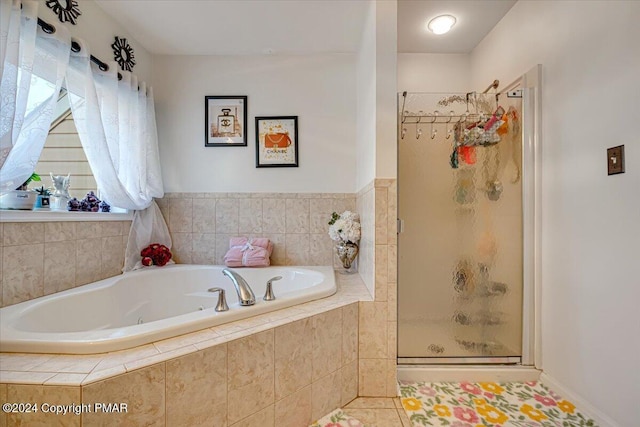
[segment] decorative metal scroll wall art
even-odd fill
[[[133,67],[135,66],[136,62],[134,58],[134,51],[128,42],[126,38],[120,38],[115,35],[115,42],[111,45],[113,49],[114,53],[114,59],[120,66],[122,70],[127,71],[132,71]]]
[[[78,16],[82,14],[81,13],[78,6],[78,2],[75,0],[47,0],[45,5],[58,15],[60,22],[69,22],[74,25],[76,25]]]

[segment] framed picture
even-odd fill
[[[256,117],[256,167],[298,167],[298,126],[297,124],[298,116],[278,116],[276,117]]]
[[[205,96],[205,147],[232,146],[247,146],[247,96]]]

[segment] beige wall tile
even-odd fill
[[[279,234],[263,233],[261,237],[269,238],[273,244],[273,251],[271,255],[271,265],[285,265],[286,261],[286,239],[285,234]]]
[[[274,330],[270,330],[230,342],[228,342],[228,421],[231,425],[252,413],[274,404]]]
[[[375,240],[376,245],[381,244],[387,244],[388,232],[387,228],[388,226],[388,213],[387,192],[387,188],[375,188]]]
[[[285,210],[285,215],[286,233],[309,233],[309,220],[310,204],[308,199],[286,199]]]
[[[225,343],[217,346],[166,362],[166,420],[168,426],[184,425],[195,426],[216,426],[225,427],[227,423],[227,348]]]
[[[396,409],[347,409],[343,412],[350,416],[356,418],[366,425],[390,427],[402,427],[402,425]]]
[[[393,283],[388,283],[388,291],[387,312],[389,321],[397,321],[397,284]]]
[[[101,237],[101,223],[96,221],[88,221],[84,222],[76,222],[76,237],[78,240],[83,239],[91,239]]]
[[[388,359],[387,361],[386,380],[387,384],[386,389],[386,396],[390,397],[394,397],[398,396],[397,372],[397,368],[396,359]]]
[[[356,201],[355,197],[349,196],[350,197],[339,198],[335,198],[333,202],[333,210],[339,214],[347,210],[354,212],[356,211]]]
[[[342,363],[342,309],[340,308],[313,316],[313,373],[312,377],[314,382],[315,381],[340,368]]]
[[[360,359],[358,372],[359,378],[358,382],[359,390],[358,395],[365,397],[385,397],[387,394],[387,359]]]
[[[168,226],[171,232],[186,232],[191,233],[193,230],[193,199],[189,198],[171,198],[169,201],[169,219]]]
[[[230,427],[280,427],[274,424],[274,411],[275,413],[274,405],[271,405],[266,408],[234,424],[230,425]]]
[[[76,268],[76,286],[91,283],[101,279],[101,261],[102,255],[101,238],[97,237],[98,238],[77,240],[76,247],[76,260],[78,268]]]
[[[342,336],[342,357],[341,364],[344,365],[358,359],[358,336],[359,324],[358,303],[353,303],[342,308],[343,313]]]
[[[122,270],[124,266],[124,260],[123,253],[125,248],[123,248],[123,240],[121,236],[115,236],[111,237],[102,237],[102,251],[101,274],[102,278],[106,278],[116,276],[122,273]],[[79,268],[83,268],[81,264]]]
[[[387,302],[359,302],[359,357],[365,359],[387,358],[387,312]]]
[[[237,237],[237,234],[216,234],[216,239],[215,260],[214,265],[224,265],[224,258],[225,254],[229,251],[230,247],[230,239],[233,237]]]
[[[331,218],[331,215],[334,210],[334,199],[330,198],[325,199],[310,199],[310,233],[327,234],[329,227],[328,223]]]
[[[276,402],[275,407],[275,426],[280,427],[305,427],[312,423],[312,387],[310,384],[300,390]]]
[[[214,261],[216,258],[216,234],[212,233],[192,233],[192,255],[195,264],[204,263],[200,260],[207,260]],[[211,262],[206,263],[211,265]],[[205,198],[200,200],[206,200]],[[228,239],[227,241],[227,247],[228,245]]]
[[[30,244],[25,245],[5,247],[3,250],[3,305],[10,305],[42,296],[44,293],[43,281],[44,273],[44,244]]]
[[[397,180],[393,180],[395,181],[389,186],[387,196],[388,207],[387,220],[387,230],[388,234],[387,243],[397,245]]]
[[[193,218],[193,233],[216,233],[216,199],[208,198],[199,198],[197,199],[193,199]]]
[[[119,236],[123,235],[122,224],[120,221],[104,221],[100,223],[100,233],[101,237]]]
[[[387,301],[388,282],[387,278],[388,274],[388,252],[387,245],[380,245],[376,244],[375,249],[375,301]]]
[[[261,233],[263,229],[262,225],[263,219],[263,203],[262,199],[256,198],[250,198],[246,199],[238,199],[239,211],[239,217],[238,232],[243,235],[258,233]]]
[[[165,426],[165,364],[161,363],[150,367],[138,370],[106,380],[87,385],[82,387],[82,402],[92,404],[98,402],[122,402],[128,405],[128,412],[119,414],[94,412],[83,414],[83,425],[100,426],[111,426],[115,423],[119,425],[142,425]]]
[[[308,234],[285,234],[285,265],[297,265],[301,266],[309,264],[310,239]]]
[[[39,243],[44,243],[44,223],[5,223],[4,226],[3,241],[4,246],[23,245]]]
[[[388,322],[388,331],[387,335],[388,347],[387,355],[389,359],[395,360],[397,357],[397,322]]]
[[[312,385],[312,419],[316,420],[338,408],[341,403],[341,391],[342,387],[341,378],[341,371],[338,370],[316,381]]]
[[[313,334],[313,324],[311,318],[306,318],[275,329],[275,399],[279,400],[294,393],[307,385],[311,384],[312,376],[312,362],[313,350],[311,345]],[[278,412],[278,404],[275,411]]]
[[[51,242],[45,243],[44,250],[44,274],[43,278],[44,294],[47,295],[75,287],[76,263],[76,241],[62,241],[60,242]]]
[[[0,403],[10,402],[8,400],[7,388],[7,384],[0,384]],[[7,415],[4,411],[0,411],[0,427],[6,427],[7,425]]]
[[[239,207],[238,200],[229,198],[230,199],[218,199],[216,203],[216,232],[237,235],[239,231]]]
[[[45,225],[45,237],[44,235],[45,242],[54,242],[76,240],[76,222],[46,222]]]
[[[286,225],[286,203],[285,199],[274,198],[272,199],[263,199],[263,233],[285,233]]]
[[[341,379],[342,383],[341,398],[341,406],[343,406],[357,397],[358,393],[358,360],[353,360],[355,361],[345,364],[341,369]]]
[[[333,255],[333,242],[327,234],[310,234],[309,265],[321,265],[328,266],[332,265]]]
[[[7,399],[1,402],[37,403],[39,411],[31,413],[12,413],[7,415],[7,425],[12,426],[49,426],[72,427],[81,425],[81,417],[72,413],[61,415],[48,413],[41,410],[41,404],[46,403],[52,405],[68,405],[73,404],[80,405],[81,401],[80,387],[50,386],[35,386],[12,384],[7,385]]]
[[[193,233],[185,233],[171,232],[172,244],[171,250],[172,254],[172,258],[175,262],[180,263],[191,263],[192,257]]]
[[[388,245],[388,256],[387,260],[388,264],[388,283],[397,283],[397,245]]]

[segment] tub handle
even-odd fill
[[[219,292],[219,295],[218,302],[215,309],[216,312],[221,312],[228,311],[229,309],[228,304],[227,306],[225,295],[225,291],[223,288],[216,287],[208,289],[208,292]]]
[[[272,286],[272,282],[274,281],[281,280],[283,276],[275,276],[267,281],[266,290],[263,300],[267,301],[271,301],[276,299],[276,298],[273,292]]]

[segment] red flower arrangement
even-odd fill
[[[172,255],[168,247],[159,243],[155,243],[148,246],[141,251],[142,261],[143,266],[149,266],[153,265],[162,266],[166,265],[172,257]]]

